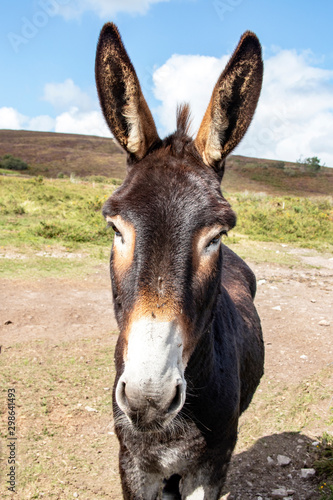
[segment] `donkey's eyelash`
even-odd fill
[[[109,221],[107,223],[107,227],[111,227],[115,234],[115,235],[120,236],[122,236],[120,231],[118,229],[114,224],[113,222]]]
[[[222,230],[207,244],[206,248],[210,247],[210,246],[218,243],[223,235],[229,236],[226,230]]]

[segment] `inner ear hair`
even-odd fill
[[[214,88],[211,99],[195,140],[195,145],[205,164],[219,171],[224,168],[224,160],[242,139],[250,124],[256,108],[262,86],[263,66],[260,42],[254,33],[249,31],[243,34],[237,47],[224,70],[220,76]]]
[[[137,161],[141,160],[155,143],[160,141],[153,118],[143,95],[137,75],[123,44],[117,27],[112,23],[106,23],[102,29],[97,46],[95,70],[97,89],[102,110],[107,123],[114,136],[119,143],[129,154],[132,160]]]

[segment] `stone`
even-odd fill
[[[286,489],[284,488],[279,488],[272,491],[271,494],[273,498],[283,498],[288,496],[288,493]]]
[[[301,471],[301,478],[304,479],[309,479],[313,477],[316,473],[315,469],[311,468],[302,468]]]
[[[282,455],[278,455],[277,458],[278,465],[282,466],[286,466],[290,464],[291,460],[289,457]]]
[[[267,461],[269,465],[273,465],[274,464],[274,460],[269,456],[267,457]]]
[[[87,406],[84,408],[89,412],[97,412],[99,411],[91,407]]]
[[[321,326],[330,326],[330,322],[324,319],[318,322],[320,323],[317,323]]]

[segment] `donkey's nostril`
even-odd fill
[[[175,395],[167,411],[168,414],[173,413],[178,410],[179,410],[182,405],[182,390],[183,384],[181,383],[176,386],[176,390]]]
[[[126,383],[125,382],[120,380],[118,383],[116,393],[116,397],[118,404],[121,408],[124,408],[129,406],[129,403],[126,394],[126,389],[125,391],[126,385]]]

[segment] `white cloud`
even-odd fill
[[[78,134],[102,136],[105,137],[111,137],[111,134],[102,116],[101,112],[97,111],[82,112],[77,107],[73,107],[68,111],[56,117],[54,131],[57,132]]]
[[[54,119],[47,115],[39,115],[41,116],[34,117],[30,119],[29,120],[28,129],[34,131],[49,131],[54,129],[55,121]]]
[[[89,95],[82,91],[71,79],[68,79],[60,83],[49,83],[45,85],[42,99],[48,101],[53,107],[57,113],[55,118],[48,115],[41,115],[33,117],[25,116],[15,109],[10,107],[4,107],[0,108],[0,129],[20,129],[40,131],[48,131],[77,134],[94,135],[105,137],[111,137],[110,131],[101,113],[97,100],[93,100]]]
[[[44,93],[42,99],[50,103],[56,110],[66,110],[70,106],[75,106],[86,111],[90,109],[94,106],[94,103],[90,96],[81,90],[80,87],[75,84],[72,79],[67,79],[63,82],[59,83],[47,83],[44,87]]]
[[[62,1],[59,7],[59,12],[66,20],[80,17],[84,12],[89,11],[93,12],[101,18],[111,18],[120,12],[123,12],[135,14],[145,14],[152,4],[169,1],[170,0],[69,0]]]
[[[2,107],[0,110],[0,129],[19,129],[23,128],[24,124],[27,120],[27,118],[12,107]]]
[[[244,140],[235,151],[238,154],[283,160],[294,161],[300,157],[317,156],[329,166],[333,166],[333,72],[313,66],[310,52],[298,53],[292,50],[284,50],[277,53],[265,61],[264,83],[258,107],[252,124]],[[177,102],[190,101],[193,117],[193,131],[197,130],[209,101],[214,85],[228,58],[224,56],[220,59],[211,57],[188,55],[173,55],[166,63],[155,71],[153,75],[154,86],[153,90],[155,97],[161,101],[161,105],[157,107],[156,111],[164,134],[172,132],[175,127],[175,110]]]
[[[192,113],[192,130],[197,130],[199,126],[205,110],[208,104],[213,87],[228,59],[226,55],[220,59],[197,55],[173,55],[166,63],[155,71],[153,75],[154,86],[153,91],[156,98],[163,103],[154,110],[162,127],[162,135],[172,132],[175,128],[175,112],[177,103],[190,102]]]
[[[0,110],[0,129],[12,129],[16,130],[23,129],[41,131],[52,130],[54,126],[54,120],[50,117],[46,115],[42,115],[30,118],[20,113],[15,109],[10,107],[2,107]]]

